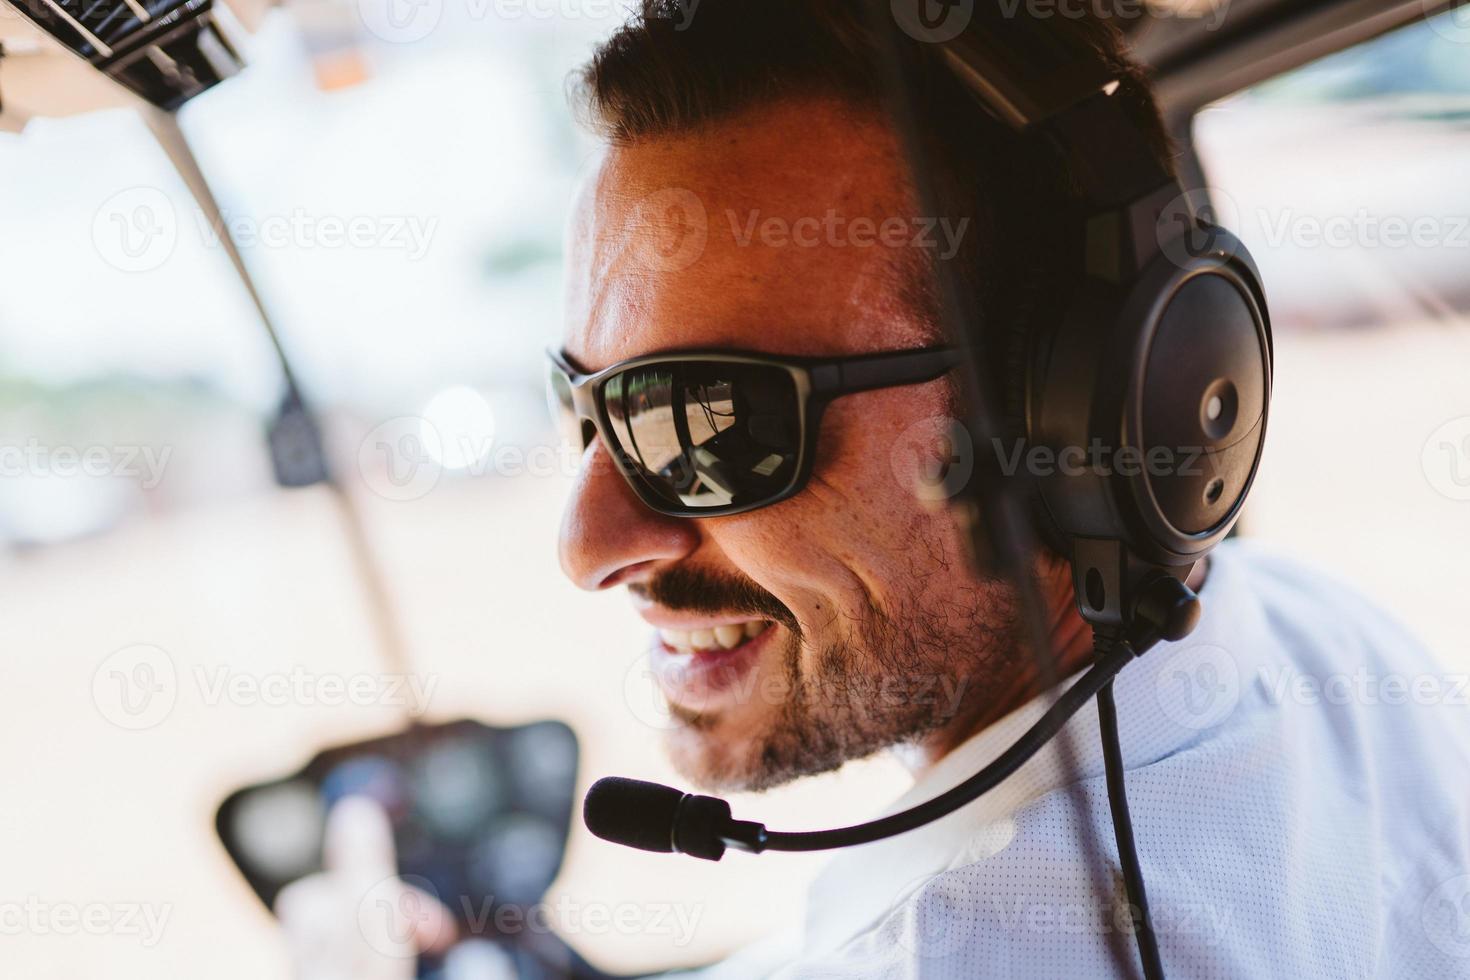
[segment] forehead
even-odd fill
[[[921,346],[927,334],[915,296],[924,244],[895,137],[880,116],[832,102],[814,101],[761,108],[678,137],[654,138],[606,150],[578,196],[570,231],[565,349],[584,369],[597,369],[631,356],[657,351],[709,347],[796,354],[836,354]]]

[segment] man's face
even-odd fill
[[[685,777],[709,788],[760,788],[830,768],[898,742],[958,738],[1017,684],[1010,590],[970,575],[949,515],[920,500],[914,489],[950,451],[941,436],[953,411],[950,384],[942,381],[844,396],[830,405],[819,428],[813,474],[805,490],[781,503],[738,515],[692,520],[657,515],[635,498],[599,440],[587,447],[565,516],[560,545],[563,569],[583,589],[626,586],[636,609],[653,627],[649,663],[672,709],[671,755]],[[894,136],[880,119],[824,101],[759,110],[689,135],[652,139],[608,150],[580,196],[571,231],[566,353],[582,370],[597,370],[635,355],[684,349],[729,348],[783,355],[843,355],[931,346],[936,340],[913,285],[926,248],[949,249],[944,233],[916,221]]]

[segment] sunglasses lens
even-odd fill
[[[610,427],[627,466],[670,503],[687,509],[751,505],[779,495],[794,479],[801,439],[801,413],[796,381],[788,371],[775,366],[711,361],[665,362],[626,370],[607,379],[603,392]]]
[[[586,426],[576,413],[570,381],[559,367],[552,365],[548,372],[547,398],[552,421],[557,431],[567,443],[579,450],[585,449],[589,440],[586,435]]]

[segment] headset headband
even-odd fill
[[[1094,43],[1077,22],[1055,17],[1043,23],[1017,9],[1007,15],[1000,0],[978,0],[963,30],[941,44],[945,62],[989,114],[1018,133],[1040,132],[1067,161],[1086,202],[1098,209],[1122,206],[1174,182],[1160,166],[1146,139],[1114,98],[1123,80],[1101,59]]]

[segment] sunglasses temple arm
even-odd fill
[[[829,397],[926,382],[937,378],[962,363],[963,353],[952,347],[845,359],[811,366],[810,371],[814,391]]]

